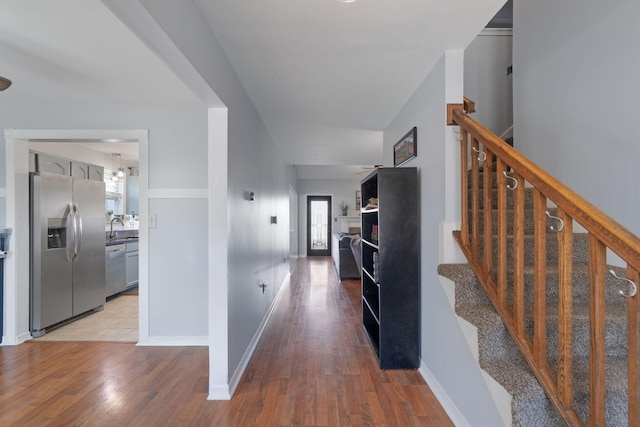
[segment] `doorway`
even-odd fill
[[[131,213],[139,211],[139,193],[137,172],[139,168],[139,142],[29,141],[30,159],[30,171],[60,173],[61,168],[54,166],[71,164],[71,176],[76,178],[75,185],[83,183],[85,179],[77,180],[78,176],[85,178],[89,177],[95,192],[85,199],[85,214],[87,206],[92,206],[94,216],[84,215],[93,234],[83,233],[83,241],[94,246],[91,251],[81,250],[83,254],[72,266],[63,259],[53,258],[49,263],[49,268],[55,271],[70,269],[71,276],[57,283],[63,291],[73,282],[73,292],[55,297],[43,293],[39,311],[31,311],[32,320],[36,315],[39,320],[37,324],[32,324],[32,336],[39,341],[101,341],[138,342],[138,326],[139,218]],[[32,299],[51,284],[42,267],[36,267],[38,280],[37,293],[32,289]],[[76,309],[76,299],[83,294],[85,302],[84,309]],[[49,251],[36,249],[35,257],[45,257]],[[41,183],[51,182],[51,178],[37,175]],[[97,263],[101,257],[105,266],[101,273]],[[101,186],[105,197],[100,197],[96,194]],[[80,270],[84,272],[84,281],[76,275]],[[59,188],[53,180],[50,190]],[[50,316],[47,320],[39,318],[46,313]],[[53,197],[50,192],[43,192],[49,199]],[[61,178],[62,184],[70,178],[66,176]],[[67,298],[74,302],[67,307]],[[62,322],[55,322],[52,313]],[[56,205],[52,204],[48,208],[55,209]],[[37,227],[37,233],[43,232]]]
[[[93,143],[108,142],[138,143],[140,175],[140,205],[143,210],[140,216],[143,220],[147,214],[148,132],[143,130],[5,130],[7,187],[7,226],[13,229],[15,235],[13,255],[6,264],[6,300],[5,305],[8,321],[5,327],[5,340],[2,344],[13,345],[18,344],[30,339],[29,326],[29,219],[25,212],[29,212],[29,194],[27,177],[29,169],[29,143],[39,141],[46,141],[47,143],[68,142],[76,143],[81,142]],[[138,343],[148,339],[148,239],[145,227],[140,227],[140,278],[137,322],[139,326]]]
[[[331,256],[331,196],[307,196],[307,256]]]

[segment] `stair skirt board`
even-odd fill
[[[497,314],[469,265],[465,264],[448,264],[439,266],[439,274],[454,283],[455,301],[454,310],[461,321],[472,324],[477,330],[477,338],[475,343],[469,342],[471,349],[474,345],[478,348],[474,352],[478,354],[479,367],[485,372],[505,390],[505,394],[510,397],[509,414],[504,416],[510,421],[504,424],[520,427],[562,426],[563,424],[531,370]],[[460,309],[470,303],[474,305],[481,304],[485,309],[469,310],[461,316]],[[499,348],[503,356],[498,359],[488,360],[484,353],[494,353]],[[502,397],[495,405],[502,410],[506,405]],[[483,333],[488,328],[498,329],[492,334]],[[492,338],[487,339],[486,334]],[[476,303],[477,298],[480,302]]]
[[[495,404],[499,414],[503,421],[505,427],[512,427],[512,397],[507,390],[480,366],[479,344],[478,337],[478,329],[472,324],[459,316],[455,312],[455,291],[456,283],[448,278],[443,276],[439,276],[441,285],[450,303],[452,309],[456,315],[460,329],[478,366],[481,372],[482,376]]]

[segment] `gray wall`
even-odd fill
[[[512,63],[512,38],[510,30],[484,30],[464,51],[464,95],[476,103],[476,112],[470,116],[495,134],[500,135],[508,129],[513,123],[513,112],[512,77],[507,75],[507,69]]]
[[[516,146],[534,161],[636,234],[640,234],[640,188],[637,184],[637,165],[640,155],[636,125],[640,107],[637,101],[640,60],[638,45],[640,38],[640,3],[636,0],[622,0],[611,2],[568,0],[560,2],[549,0],[514,0],[514,110]]]
[[[446,78],[445,58],[443,57],[384,132],[384,167],[393,166],[392,153],[394,144],[413,127],[417,126],[418,156],[402,166],[419,168],[421,267],[421,359],[466,419],[472,425],[503,425],[464,337],[458,326],[458,322],[440,282],[437,272],[439,261],[439,223],[445,219],[445,145],[446,137],[445,98]]]
[[[228,210],[228,282],[228,330],[228,381],[238,374],[263,320],[288,272],[288,264],[285,260],[289,254],[289,184],[295,186],[292,171],[285,165],[279,152],[221,48],[215,36],[193,3],[188,1],[178,3],[167,0],[143,0],[144,6],[228,109],[228,198],[222,198],[215,203],[216,208]],[[250,190],[256,193],[255,201],[251,203],[245,197]],[[213,371],[220,368],[212,365],[212,386],[222,386],[214,383],[218,377]],[[263,279],[269,283],[264,294],[258,285]],[[278,224],[270,224],[270,216],[278,216]],[[219,350],[218,343],[213,343],[211,352]]]

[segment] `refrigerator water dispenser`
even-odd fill
[[[51,249],[66,248],[66,232],[67,234],[66,220],[62,218],[48,218],[47,221],[48,225],[47,234],[47,249]]]

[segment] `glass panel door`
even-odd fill
[[[331,196],[307,196],[307,256],[331,256]]]

